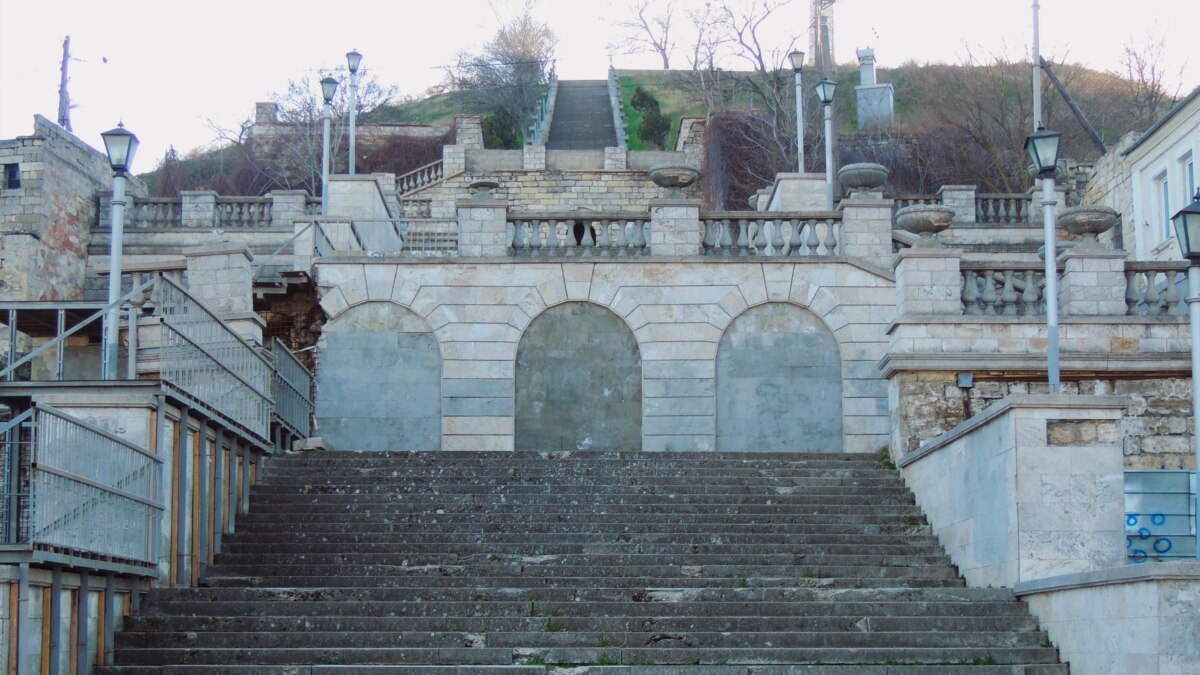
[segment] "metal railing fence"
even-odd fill
[[[49,406],[37,405],[0,428],[0,441],[3,445],[3,499],[2,516],[4,543],[60,550],[72,555],[99,556],[152,565],[156,563],[159,523],[163,510],[160,459],[122,439]]]
[[[275,416],[299,435],[306,437],[311,434],[311,418],[314,408],[311,396],[313,384],[313,375],[295,356],[282,341],[275,337],[270,345],[274,364],[273,392]]]
[[[458,222],[454,219],[417,218],[405,219],[378,219],[356,220],[334,218],[314,221],[314,257],[325,257],[335,254],[356,254],[374,256],[457,256],[460,238]]]

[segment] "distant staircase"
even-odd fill
[[[559,80],[558,91],[548,140],[546,145],[547,149],[602,149],[617,144],[607,81],[602,80]]]
[[[899,477],[872,456],[705,453],[447,453],[325,453],[281,458],[252,490],[251,514],[238,517],[238,531],[209,574],[210,588],[156,589],[117,639],[116,665],[101,673],[209,673],[240,674],[524,673],[921,675],[941,673],[1064,675],[1068,672],[1023,605],[1006,589],[966,588],[945,556]]]

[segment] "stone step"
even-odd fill
[[[595,533],[519,533],[421,532],[419,539],[380,539],[383,532],[349,533],[339,530],[320,532],[283,532],[269,533],[240,530],[235,534],[224,537],[225,547],[262,546],[275,551],[278,544],[294,543],[312,547],[316,550],[364,545],[418,547],[436,550],[468,550],[472,547],[480,547],[486,550],[502,550],[515,547],[534,552],[552,552],[543,548],[556,546],[571,547],[583,546],[587,551],[662,546],[707,549],[711,547],[732,547],[743,551],[746,545],[755,545],[759,551],[781,546],[790,552],[800,547],[814,547],[820,551],[832,546],[874,545],[927,547],[939,545],[937,539],[929,534],[885,534],[861,532],[849,535],[843,532],[816,534],[758,533],[666,533],[602,537]]]
[[[949,558],[942,553],[932,554],[909,552],[890,554],[872,554],[865,552],[846,554],[830,554],[815,552],[793,552],[774,554],[752,552],[709,554],[692,553],[682,554],[629,553],[625,554],[504,554],[493,552],[467,553],[446,552],[442,553],[351,553],[345,552],[315,553],[299,546],[266,553],[231,552],[219,554],[216,565],[233,569],[261,566],[277,570],[304,570],[342,567],[347,570],[358,568],[380,566],[388,567],[453,566],[466,569],[478,566],[486,566],[505,570],[518,569],[612,567],[641,568],[669,566],[693,567],[764,566],[854,566],[873,566],[905,568],[949,565]]]
[[[423,534],[444,534],[451,525],[455,525],[457,534],[485,534],[510,536],[525,534],[558,535],[585,534],[598,540],[627,541],[657,536],[698,536],[749,535],[757,533],[787,535],[835,535],[852,538],[868,534],[900,534],[912,531],[919,534],[929,534],[923,521],[888,517],[876,518],[874,522],[843,522],[821,523],[792,522],[788,519],[752,519],[748,522],[732,517],[719,521],[707,520],[663,522],[664,518],[634,520],[627,515],[628,524],[617,523],[565,521],[557,522],[512,518],[511,522],[467,520],[445,516],[428,517],[419,515],[411,518],[387,518],[385,522],[365,523],[342,518],[335,518],[326,522],[305,523],[300,520],[265,520],[238,516],[238,531],[244,536],[252,537],[264,533],[300,532],[312,536],[358,534],[362,533],[404,535],[416,538]]]
[[[294,549],[306,554],[355,556],[361,554],[412,555],[496,555],[500,556],[533,555],[651,555],[727,555],[748,552],[748,547],[743,544],[604,543],[582,542],[573,544],[560,542],[534,543],[526,541],[506,543],[450,542],[431,543],[379,542],[375,537],[352,543],[316,543],[296,540],[268,541],[235,538],[226,542],[225,553],[220,560],[237,561],[226,554],[251,555],[268,555],[288,552]],[[752,551],[757,554],[774,555],[900,555],[908,554],[941,555],[936,539],[928,537],[921,541],[905,540],[899,537],[890,537],[883,541],[856,539],[856,543],[844,543],[840,537],[836,543],[818,543],[792,542],[781,544],[764,544],[755,542]]]
[[[726,452],[515,451],[502,453],[482,451],[392,451],[372,452],[350,451],[285,454],[275,465],[286,464],[291,467],[340,465],[347,466],[368,466],[386,463],[404,463],[421,462],[440,468],[459,468],[472,465],[479,466],[527,465],[531,467],[570,463],[609,463],[620,469],[655,465],[691,467],[728,464],[767,469],[781,469],[785,470],[832,466],[880,466],[879,455],[862,453]]]
[[[550,485],[533,481],[517,484],[488,484],[478,481],[444,482],[422,481],[414,479],[339,481],[328,479],[322,482],[310,481],[303,485],[266,483],[253,487],[253,493],[273,499],[332,495],[418,495],[441,494],[471,496],[501,494],[505,496],[580,495],[605,495],[650,498],[674,495],[681,496],[746,497],[764,495],[818,495],[843,494],[848,491],[866,494],[894,494],[906,492],[906,487],[897,480],[846,478],[809,478],[767,482],[748,479],[735,483],[696,483],[689,479],[671,482],[664,480],[647,485],[627,480],[617,484],[603,482]]]
[[[405,665],[365,666],[288,664],[277,666],[202,665],[97,667],[96,675],[428,675],[748,675],[1064,675],[1068,675],[1068,666],[1057,664],[976,665],[957,664],[949,665],[924,664],[920,665],[796,665],[670,665],[573,665],[568,667],[503,665],[485,666],[457,666]]]
[[[483,504],[501,508],[515,508],[519,506],[580,505],[650,505],[672,507],[676,505],[702,506],[707,505],[774,505],[911,504],[911,496],[908,490],[898,487],[859,489],[844,486],[825,488],[785,491],[777,489],[761,494],[705,494],[668,492],[661,494],[637,494],[624,489],[619,491],[517,492],[490,493],[476,492],[465,493],[446,491],[427,492],[403,491],[336,491],[302,494],[273,494],[253,493],[251,506],[261,509],[282,509],[294,505],[320,504],[327,505],[357,504],[365,506],[400,503],[411,508],[444,503],[476,505]]]
[[[842,648],[702,648],[670,647],[630,648],[605,647],[526,648],[293,648],[271,649],[221,648],[163,648],[118,650],[116,657],[117,665],[155,665],[181,663],[206,663],[226,665],[253,664],[277,665],[288,664],[484,665],[505,665],[525,663],[550,664],[594,664],[599,663],[649,665],[694,664],[698,665],[761,664],[858,664],[862,663],[983,664],[1048,663],[1057,660],[1055,649],[1035,647],[1012,648],[988,647],[889,647],[848,649]]]
[[[344,648],[365,649],[410,647],[425,648],[584,648],[600,646],[651,647],[662,644],[699,649],[782,649],[827,648],[858,649],[887,647],[924,648],[950,645],[957,648],[990,646],[1003,649],[1039,647],[1044,636],[1032,631],[910,631],[882,632],[847,629],[826,632],[784,631],[729,631],[707,632],[693,630],[612,632],[591,630],[573,631],[566,628],[553,616],[544,616],[541,625],[527,631],[510,632],[494,629],[481,633],[439,630],[429,631],[340,630],[324,631],[306,628],[300,631],[263,630],[247,631],[221,631],[123,632],[119,646],[131,650],[185,648],[197,649],[232,648],[255,650]]]
[[[638,587],[677,587],[684,578],[680,576],[654,576],[600,577],[583,575],[544,576],[538,577],[493,575],[475,576],[448,574],[438,576],[422,575],[320,576],[236,575],[213,568],[208,575],[208,585],[232,587],[259,586],[268,587],[318,588],[335,586],[361,588],[400,588],[426,586],[435,578],[442,587],[484,586],[503,587],[519,586],[571,588],[600,585]],[[822,571],[806,576],[802,574],[773,577],[730,574],[722,577],[705,576],[685,579],[690,587],[758,587],[791,586],[806,582],[815,587],[832,588],[886,588],[901,585],[912,588],[947,587],[962,586],[962,581],[948,572],[946,576],[867,575],[860,570]]]

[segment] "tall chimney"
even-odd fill
[[[874,49],[868,48],[856,50],[857,57],[860,64],[860,86],[872,86],[876,84],[875,61]]]

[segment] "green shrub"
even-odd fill
[[[656,107],[644,112],[637,134],[639,139],[660,149],[664,148],[666,141],[666,137],[670,130],[670,119],[661,113]]]

